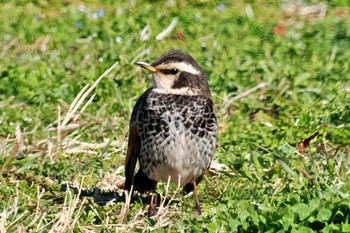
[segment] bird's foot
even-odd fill
[[[148,209],[148,217],[151,217],[156,215],[158,211],[156,207],[152,205],[150,205]]]
[[[201,214],[201,208],[198,206],[196,206],[194,210],[194,219],[197,219]]]

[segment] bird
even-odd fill
[[[182,187],[184,193],[194,192],[195,200],[195,217],[198,217],[201,213],[197,190],[197,185],[202,179],[205,172],[209,169],[216,147],[218,123],[214,108],[213,99],[209,88],[207,76],[192,56],[184,52],[176,50],[171,50],[161,56],[151,64],[146,62],[136,62],[137,65],[152,73],[153,86],[142,94],[137,101],[132,111],[129,128],[129,135],[125,163],[125,179],[124,189],[133,195],[134,190],[142,193],[149,192],[154,193],[158,182],[170,182]],[[147,215],[152,216],[156,212],[152,195]],[[134,176],[137,160],[140,168]]]

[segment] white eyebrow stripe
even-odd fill
[[[200,71],[196,69],[196,68],[189,64],[184,62],[172,62],[164,64],[163,64],[156,67],[155,68],[160,70],[165,69],[176,69],[180,71],[184,71],[190,73],[194,75],[199,75],[200,73]]]

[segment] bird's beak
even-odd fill
[[[151,72],[154,73],[158,72],[157,71],[157,69],[151,65],[145,62],[136,62],[135,64],[142,67],[142,68],[146,69]]]

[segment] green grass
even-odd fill
[[[77,1],[10,1],[0,3],[0,224],[0,229],[9,232],[22,231],[41,232],[45,231],[80,232],[151,231],[234,232],[350,232],[350,16],[350,4],[346,1],[327,1],[321,5],[314,2],[299,6],[299,12],[290,12],[284,3],[276,1],[155,1],[135,1],[87,1],[82,8]],[[134,65],[134,61],[152,61],[170,49],[178,49],[190,53],[207,73],[216,106],[220,129],[215,160],[222,168],[211,169],[199,187],[200,199],[203,214],[196,221],[193,217],[193,196],[182,196],[174,186],[159,185],[158,190],[167,199],[157,217],[148,218],[146,214],[148,201],[146,196],[138,196],[130,204],[112,193],[103,193],[101,189],[118,190],[122,179],[129,117],[138,96],[152,85],[151,78]],[[116,62],[117,64],[84,99],[79,93],[86,85],[90,86]],[[175,18],[179,19],[176,28],[162,40],[155,39]],[[301,143],[317,132],[317,136],[301,150]],[[140,38],[140,32],[149,24],[149,37]],[[304,16],[299,13],[306,9],[317,11]],[[97,204],[114,198],[117,202],[104,205]],[[326,9],[325,17],[319,17],[321,9]],[[75,105],[74,98],[85,101]],[[254,15],[249,14],[250,5]]]

